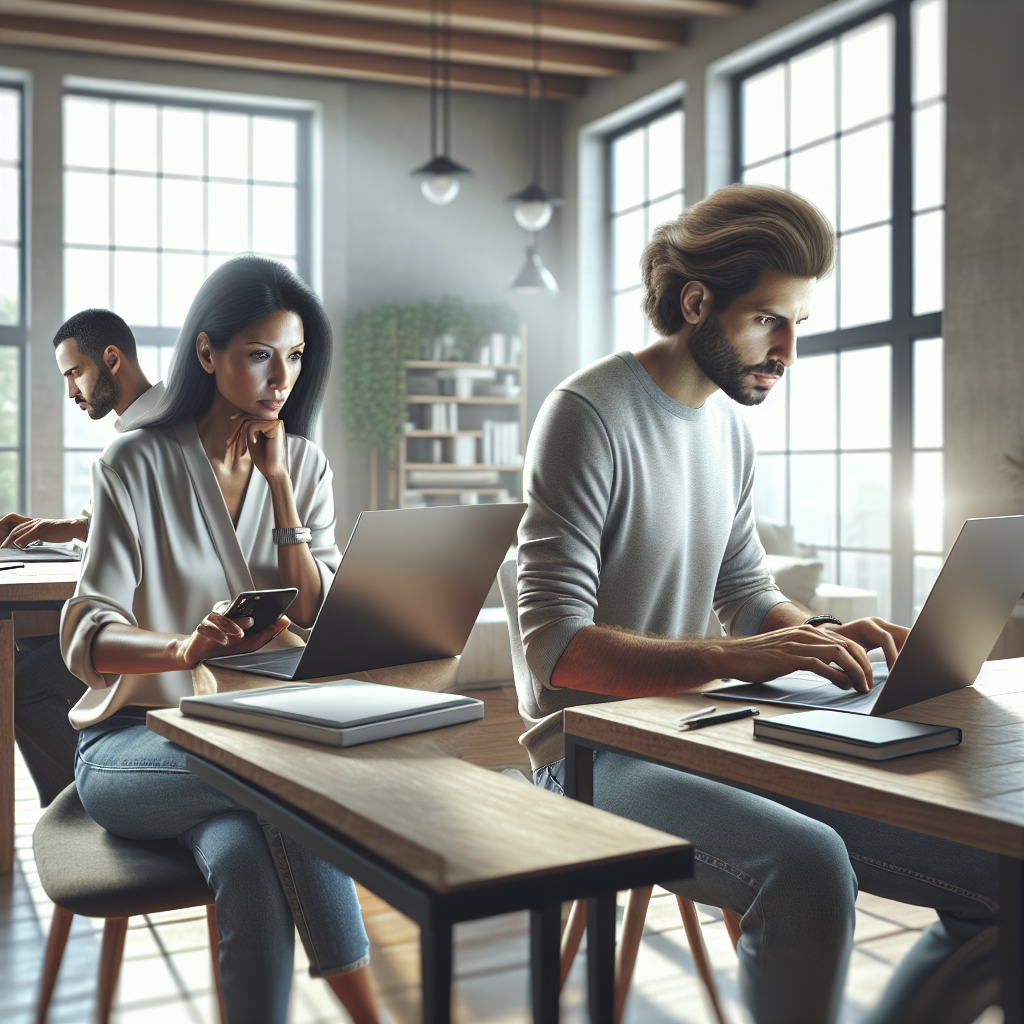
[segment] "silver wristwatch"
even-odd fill
[[[295,544],[310,543],[312,539],[312,533],[311,528],[304,526],[299,527],[285,528],[274,528],[272,531],[274,545],[290,545]]]

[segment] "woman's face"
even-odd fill
[[[213,348],[205,331],[197,337],[197,354],[205,370],[215,375],[217,389],[228,402],[247,415],[259,419],[277,419],[301,371],[301,359],[304,348],[303,320],[293,311],[281,311],[249,325],[245,330],[232,337],[226,347],[218,351]]]

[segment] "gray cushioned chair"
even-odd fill
[[[96,1020],[107,1024],[117,983],[129,917],[206,905],[214,979],[223,1023],[225,1019],[218,966],[218,934],[212,894],[192,855],[173,840],[145,842],[124,839],[107,832],[88,817],[73,784],[61,792],[38,821],[33,838],[33,849],[42,887],[55,906],[46,952],[36,1018],[37,1024],[44,1023],[74,914],[105,919],[98,984]]]
[[[613,1021],[619,1024],[641,940],[646,913],[652,893],[652,886],[629,891],[616,956],[616,976]],[[532,684],[518,621],[517,577],[516,562],[510,559],[499,567],[498,582],[507,618],[516,688],[518,693],[530,693]],[[721,1024],[726,1024],[694,902],[674,892],[695,965],[701,977],[717,1020]],[[561,979],[563,984],[569,972],[585,931],[587,902],[579,899],[572,906],[563,935],[561,947]],[[735,948],[740,936],[739,914],[723,909],[724,922]]]

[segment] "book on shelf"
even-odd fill
[[[520,450],[520,424],[515,421],[500,421],[484,420],[482,426],[483,433],[482,442],[482,462],[487,465],[508,465],[517,466],[522,464],[522,456]]]
[[[471,436],[460,436],[453,438],[453,462],[457,465],[475,465],[477,462],[476,451],[477,453],[476,438]]]
[[[440,403],[430,403],[427,407],[427,419],[428,425],[427,429],[438,432],[453,432],[458,431],[458,403]]]
[[[522,350],[521,338],[516,335],[508,335],[501,333],[491,333],[481,342],[476,351],[476,358],[481,364],[498,366],[503,365],[516,365],[521,362]]]

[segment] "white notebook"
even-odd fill
[[[458,724],[483,718],[484,704],[479,700],[461,695],[418,690],[352,680],[340,680],[325,684],[295,683],[267,688],[203,696],[182,698],[179,707],[183,714],[247,727],[341,747],[345,747]]]

